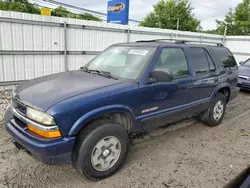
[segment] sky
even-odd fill
[[[196,17],[200,20],[201,20],[201,26],[202,26],[204,30],[212,29],[216,29],[216,24],[215,19],[223,20],[226,13],[228,12],[229,8],[233,8],[233,9],[243,0],[190,0],[191,3],[194,9],[194,13]],[[153,4],[155,4],[160,0],[130,0],[130,16],[129,14],[130,19],[139,20],[139,21],[143,19],[147,14],[153,10]],[[107,12],[107,1],[109,0],[56,0],[58,1],[74,5],[93,10],[98,11],[105,13]],[[180,19],[180,23],[181,25],[181,21]]]

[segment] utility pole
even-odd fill
[[[179,29],[179,23],[180,19],[178,17],[177,19],[177,32]]]
[[[180,19],[178,17],[177,20],[177,29],[175,30],[177,30],[176,34],[176,38],[178,38],[178,33],[177,33],[179,30],[179,23]]]
[[[222,41],[224,45],[227,33],[227,26],[225,26],[225,28],[223,37],[223,41]]]

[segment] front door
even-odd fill
[[[189,70],[186,58],[184,52],[182,48],[163,48],[159,57],[154,66],[153,70],[156,69],[169,70],[173,75],[173,80],[170,82],[156,82],[140,86],[138,98],[139,102],[138,115],[139,119],[143,122],[145,129],[151,128],[175,121],[183,117],[187,117],[191,106],[190,94],[192,87],[193,80]]]

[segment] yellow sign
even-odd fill
[[[46,16],[51,16],[51,9],[47,8],[41,8],[41,15]]]

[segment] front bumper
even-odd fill
[[[71,155],[75,140],[75,137],[68,137],[53,139],[48,140],[48,139],[39,138],[35,135],[31,134],[25,127],[21,127],[18,122],[14,117],[10,108],[6,112],[4,121],[5,123],[5,127],[7,131],[10,135],[13,141],[21,147],[27,150],[33,157],[42,162],[48,164],[61,164],[70,163],[71,161]]]

